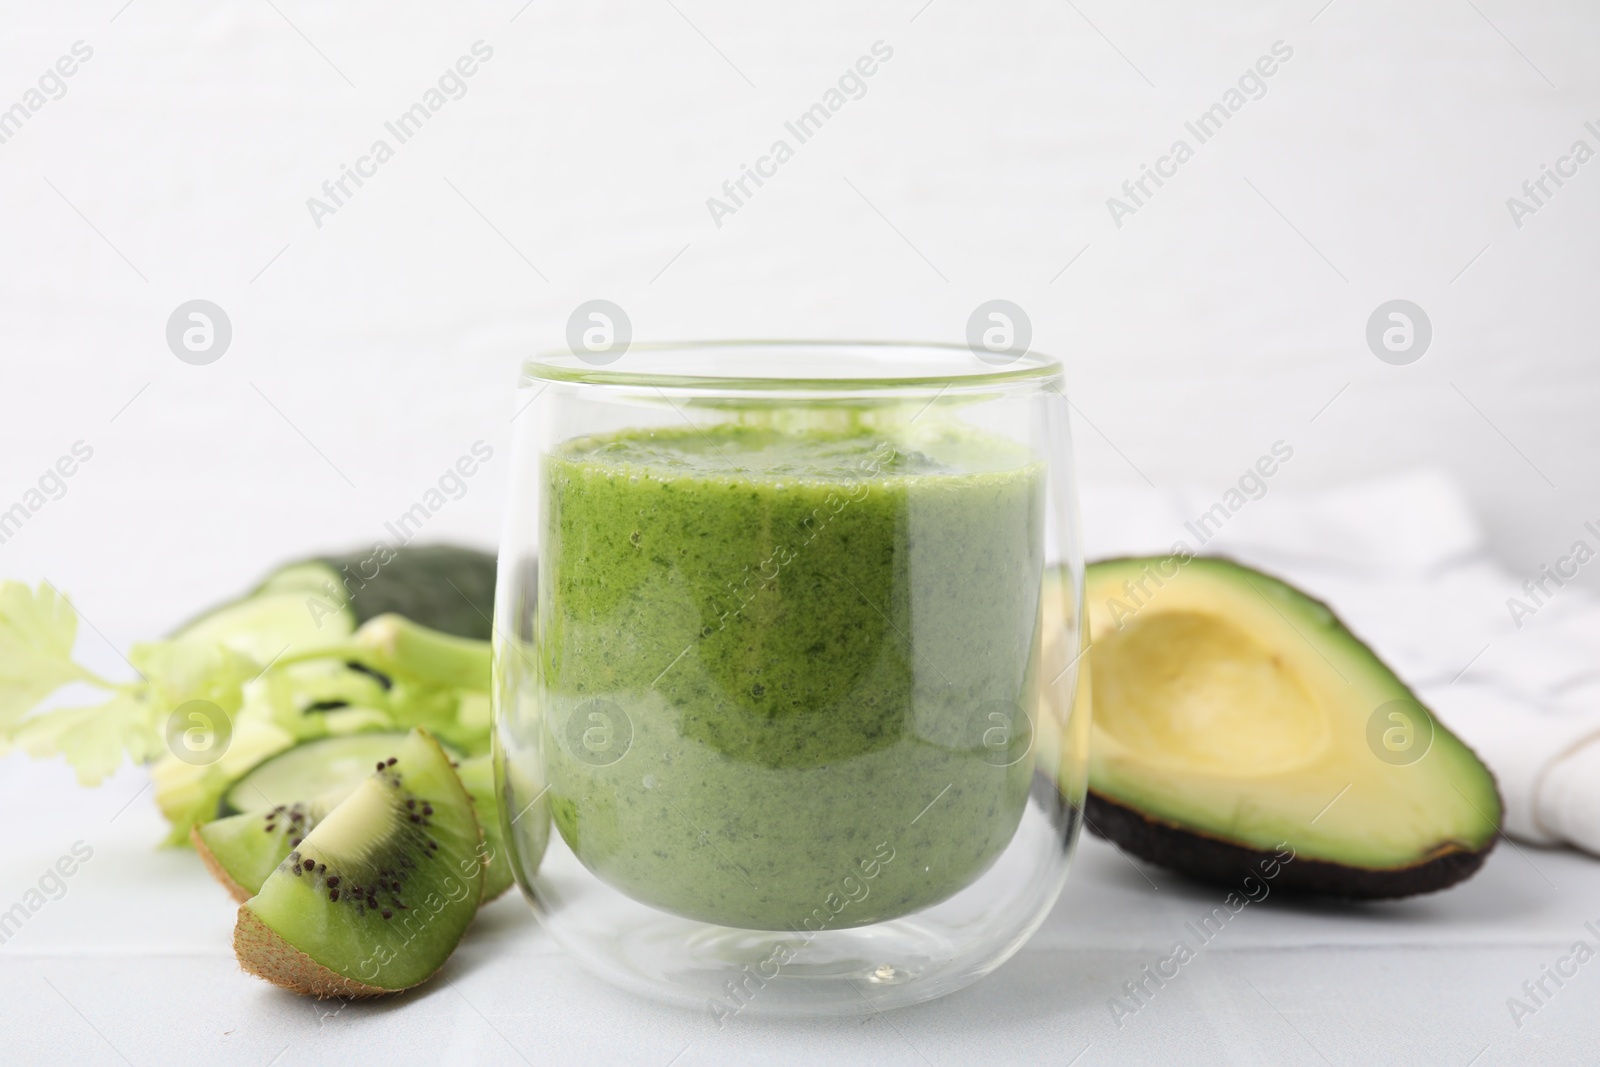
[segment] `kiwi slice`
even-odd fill
[[[483,843],[472,802],[444,752],[430,734],[418,728],[313,829],[266,880],[259,893],[240,907],[234,937],[235,950],[243,969],[296,992],[320,996],[367,997],[400,991],[417,985],[435,973],[459,944],[480,903],[484,880]]]
[[[266,878],[356,784],[371,773],[377,759],[385,759],[407,738],[405,733],[383,731],[307,741],[264,760],[227,790],[222,805],[223,817],[191,831],[190,838],[210,873],[241,902],[256,894]],[[454,766],[473,802],[485,840],[486,875],[483,903],[496,899],[514,884],[509,855],[505,850],[491,756],[486,755],[460,761]]]
[[[241,904],[258,893],[268,877],[304,839],[355,787],[356,781],[335,788],[312,801],[278,805],[260,812],[248,812],[220,819],[191,829],[191,842],[210,873]],[[486,866],[482,904],[502,896],[514,883],[499,816],[492,760],[488,755],[459,762],[456,771],[471,799],[484,837],[483,855]]]
[[[269,877],[322,819],[354,790],[356,782],[332,790],[313,801],[278,805],[263,812],[249,812],[213,821],[191,829],[191,841],[211,874],[241,904],[256,895]]]

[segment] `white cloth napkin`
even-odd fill
[[[1221,499],[1200,493],[1085,487],[1082,497],[1088,557],[1169,552],[1177,539],[1204,554],[1225,554],[1282,577],[1330,605],[1413,689],[1438,718],[1476,751],[1495,773],[1506,806],[1505,833],[1526,843],[1572,846],[1600,856],[1600,600],[1575,586],[1547,582],[1539,604],[1522,586],[1532,575],[1514,576],[1491,557],[1482,528],[1458,485],[1440,471],[1420,470],[1316,493],[1294,494],[1274,489],[1238,508],[1203,545],[1191,525]],[[1600,557],[1600,537],[1583,527],[1551,540],[1565,553],[1581,539]],[[1535,610],[1517,626],[1507,602],[1513,596]]]

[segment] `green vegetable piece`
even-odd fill
[[[383,732],[357,734],[305,742],[268,758],[254,767],[227,790],[218,809],[221,816],[266,812],[283,805],[292,804],[342,788],[346,790],[372,773],[376,762],[390,756],[405,739],[405,733]]]
[[[484,899],[486,903],[499,897],[514,885],[510,854],[507,850],[502,823],[502,810],[497,796],[492,757],[487,755],[460,762],[457,770],[463,784],[472,798],[484,836],[485,851],[488,864],[485,874]]]

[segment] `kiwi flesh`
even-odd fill
[[[249,812],[224,818],[191,829],[191,841],[209,872],[241,904],[256,895],[266,880],[322,819],[353,791],[357,783],[349,783],[332,790],[312,801],[278,805],[263,812]]]
[[[365,998],[412,988],[437,972],[459,943],[480,904],[484,881],[484,846],[472,802],[445,753],[428,732],[417,729],[306,836],[264,882],[259,893],[240,906],[234,939],[235,951],[244,970],[301,994]]]

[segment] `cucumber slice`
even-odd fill
[[[456,769],[463,785],[472,799],[484,839],[483,843],[488,864],[484,877],[483,903],[497,898],[511,887],[514,881],[511,871],[511,858],[506,847],[495,784],[492,756],[486,755],[461,761]]]
[[[178,639],[214,642],[248,656],[262,664],[268,663],[287,650],[306,651],[341,643],[353,632],[355,623],[347,613],[337,613],[318,618],[307,608],[305,592],[278,592],[248,598],[225,606],[188,625],[174,636]]]
[[[407,735],[395,732],[372,732],[320,739],[295,746],[258,764],[229,788],[223,796],[218,817],[269,810],[277,806],[322,796],[332,790],[362,780],[372,774],[377,763],[391,755]]]
[[[253,595],[279,592],[314,593],[322,591],[329,581],[338,582],[337,568],[320,560],[293,563],[280,568],[269,575]]]

